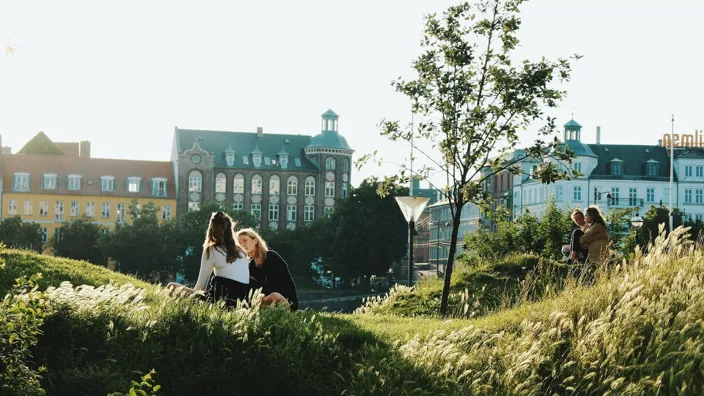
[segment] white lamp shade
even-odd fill
[[[631,224],[636,227],[639,227],[643,225],[643,218],[639,216],[633,216],[631,219]]]
[[[430,198],[420,197],[415,197],[403,196],[401,197],[395,197],[396,200],[407,222],[413,221],[416,222],[425,208]]]

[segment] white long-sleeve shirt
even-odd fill
[[[227,263],[227,255],[220,250],[212,247],[203,250],[199,275],[194,290],[198,291],[205,290],[206,284],[212,270],[216,274],[214,275],[234,280],[241,283],[249,284],[249,261],[244,254],[231,263]],[[210,257],[206,258],[207,250],[210,250]]]

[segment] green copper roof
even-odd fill
[[[332,109],[328,109],[325,113],[322,114],[322,117],[325,118],[339,118],[338,114],[335,113]]]
[[[226,148],[225,153],[234,153],[235,151],[232,147],[232,146],[231,142],[230,142],[227,149]]]
[[[590,147],[590,146],[577,140],[568,140],[564,142],[570,150],[574,151],[576,156],[583,156],[598,157],[594,152]]]
[[[345,138],[338,133],[334,131],[324,131],[310,139],[310,141],[307,147],[312,148],[323,148],[344,149],[351,150],[351,148],[348,144]]]
[[[306,158],[303,150],[311,140],[311,136],[303,135],[279,134],[269,134],[265,133],[259,138],[255,132],[230,132],[182,129],[176,128],[174,138],[176,142],[178,152],[183,152],[193,147],[194,139],[200,138],[199,144],[202,149],[212,153],[215,157],[215,168],[255,169],[280,169],[278,161],[274,164],[271,160],[278,160],[277,155],[281,150],[283,146],[289,154],[288,171],[304,170],[309,171],[317,171],[318,167]],[[263,160],[260,167],[255,167],[250,154],[257,149],[262,153]],[[235,152],[235,161],[233,167],[228,167],[225,154],[230,146]],[[247,164],[243,160],[243,156],[249,157]]]
[[[565,128],[581,128],[582,126],[573,119],[572,119],[565,124],[564,125]]]

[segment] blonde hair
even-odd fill
[[[259,235],[257,231],[252,228],[245,228],[237,231],[237,240],[241,235],[246,236],[257,241],[257,245],[251,257],[255,262],[258,267],[261,267],[266,259],[268,250],[268,246],[261,236]]]

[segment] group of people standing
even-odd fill
[[[266,243],[255,229],[247,228],[236,231],[236,222],[226,213],[219,211],[212,213],[206,233],[198,279],[194,287],[190,288],[174,282],[168,283],[167,288],[171,294],[175,292],[185,295],[196,293],[202,298],[208,301],[224,300],[226,305],[234,306],[238,300],[246,299],[252,290],[260,289],[264,296],[260,305],[285,304],[293,310],[299,308],[295,284],[292,278],[287,264],[279,254],[269,249]]]
[[[597,265],[602,263],[609,259],[609,237],[604,216],[598,206],[594,205],[588,207],[584,212],[576,207],[571,216],[577,228],[572,232],[569,245],[563,245],[562,252],[567,258],[567,263],[587,263]]]

